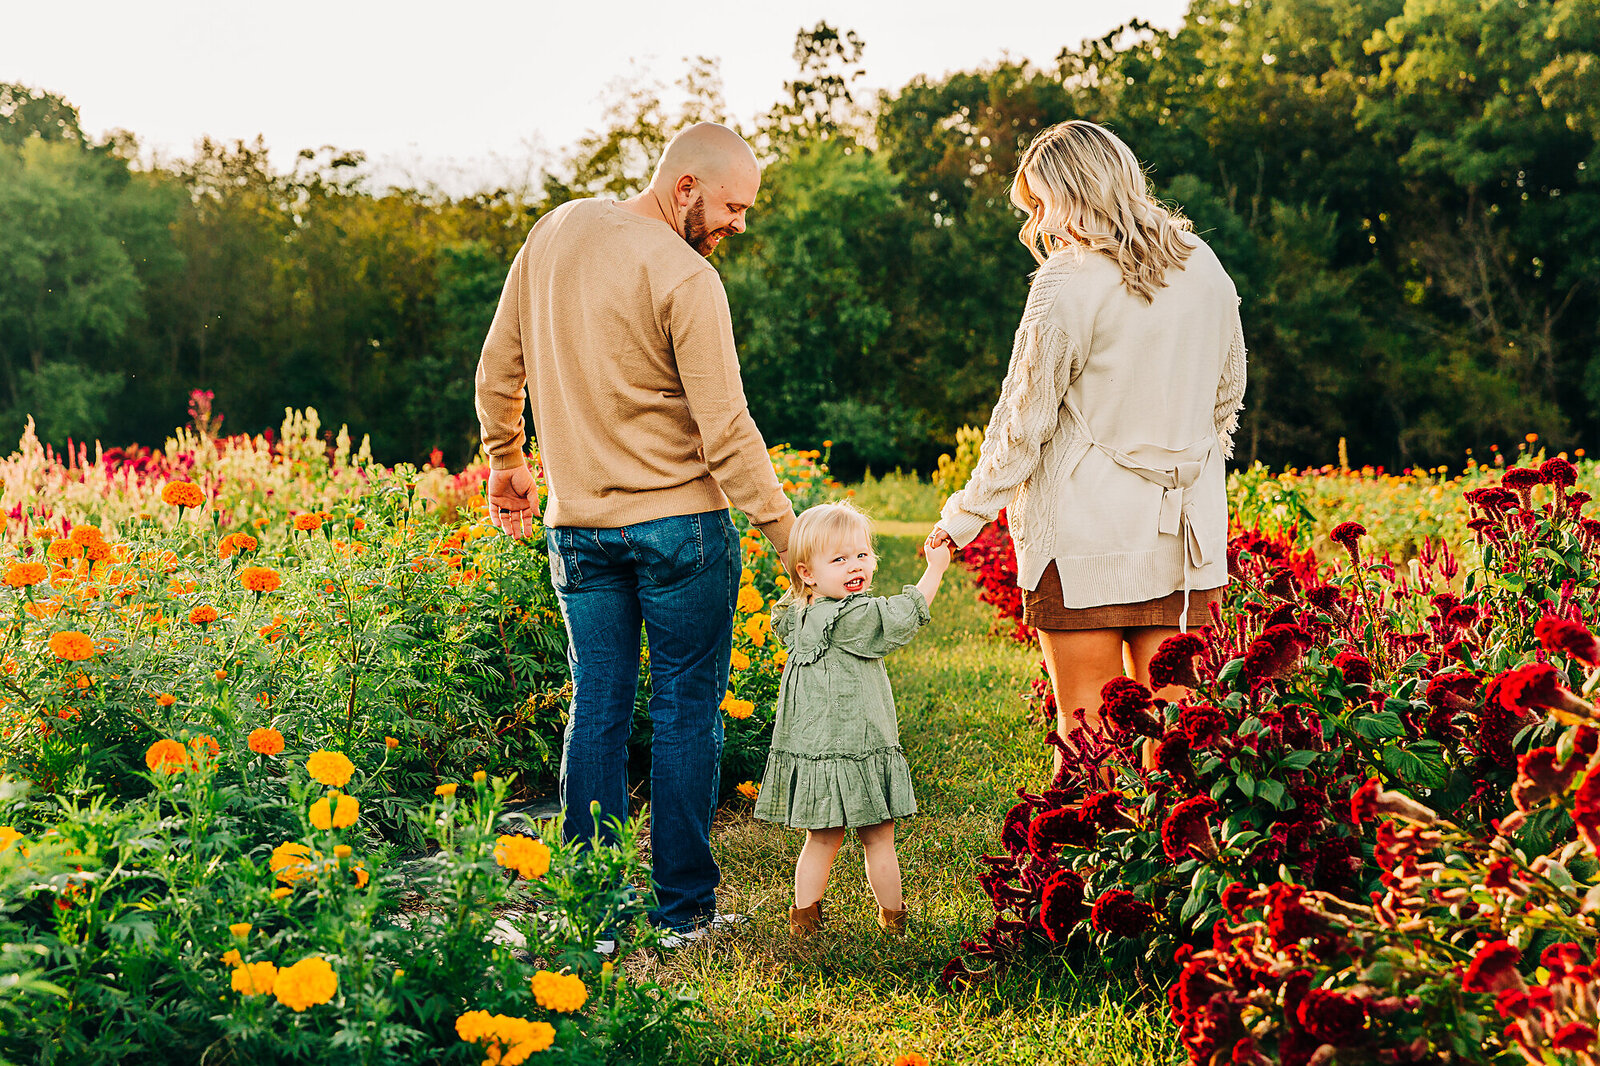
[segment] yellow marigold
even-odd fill
[[[0,826],[0,853],[4,852],[13,844],[25,838],[23,835],[10,826]]]
[[[310,820],[317,829],[326,831],[332,828],[344,828],[354,824],[359,815],[359,802],[350,795],[338,795],[335,803],[332,798],[322,798],[312,804],[309,813]]]
[[[252,928],[251,923],[236,923],[230,924],[229,929],[234,936],[242,938],[247,936]]]
[[[333,852],[336,858],[348,858],[353,854],[353,850],[351,846],[344,844],[339,844],[334,847]]]
[[[748,668],[750,664],[749,656],[737,648],[732,651],[730,663],[732,669],[736,671],[740,671]]]
[[[146,764],[151,772],[177,773],[187,768],[189,764],[189,752],[180,742],[170,739],[163,739],[155,742],[148,748],[145,758]]]
[[[306,763],[306,768],[310,776],[321,784],[331,787],[342,787],[348,783],[354,772],[353,763],[342,753],[329,750],[320,750],[311,754]]]
[[[258,593],[266,593],[278,589],[281,585],[281,575],[275,570],[264,567],[244,567],[239,573],[239,581],[247,590]]]
[[[323,520],[320,514],[315,512],[296,515],[293,520],[293,528],[298,531],[313,531],[321,527]]]
[[[741,613],[749,614],[761,610],[765,604],[763,597],[753,584],[745,584],[740,587],[736,602],[737,610]]]
[[[760,784],[752,781],[746,781],[741,783],[737,787],[737,791],[747,798],[753,801],[757,799],[760,791]]]
[[[163,487],[161,498],[163,503],[181,508],[200,507],[205,503],[205,494],[199,486],[190,482],[172,482]]]
[[[7,569],[3,580],[6,585],[16,588],[22,588],[42,583],[48,576],[48,569],[45,564],[34,561],[18,561],[11,562]]]
[[[549,1048],[554,1043],[555,1029],[548,1023],[501,1015],[490,1015],[484,1011],[471,1011],[459,1017],[456,1026],[458,1034],[466,1042],[487,1043],[485,1066],[517,1066],[525,1061],[530,1055]]]
[[[439,784],[434,790],[436,795],[444,797],[451,797],[455,795],[458,787],[456,783]]]
[[[306,846],[292,842],[284,842],[275,848],[269,860],[269,868],[277,880],[290,884],[310,876],[309,865],[314,855]],[[279,890],[286,894],[288,890]]]
[[[155,701],[158,706],[165,707],[172,706],[176,701],[176,697],[172,694],[163,692],[156,695]]]
[[[76,558],[82,554],[82,546],[68,539],[63,539],[54,540],[47,549],[46,554],[51,558],[61,561]]]
[[[587,989],[582,979],[576,975],[560,974],[541,969],[531,978],[531,989],[538,1004],[546,1009],[562,1013],[569,1013],[582,1007],[587,999]]]
[[[220,956],[220,961],[227,965],[235,967],[242,965],[243,961],[239,951],[236,949],[231,949]]]
[[[227,671],[222,668],[218,668],[213,671],[213,678],[219,682],[226,679],[227,675]]]
[[[780,667],[786,664],[788,658],[788,654],[785,648],[780,647],[775,649],[772,655],[772,660],[774,664]]]
[[[189,745],[192,752],[197,756],[209,757],[214,758],[220,754],[220,747],[215,738],[207,734],[199,734],[192,739]]]
[[[272,993],[279,971],[275,964],[269,960],[235,966],[232,974],[231,985],[233,990],[247,996]]]
[[[285,746],[284,738],[278,730],[266,727],[262,727],[252,731],[248,738],[247,745],[250,751],[265,755],[274,755],[283,751]]]
[[[790,582],[787,576],[781,574],[776,577],[775,581],[780,590],[787,590],[790,586]]]
[[[271,893],[271,897],[275,900],[280,900],[292,894],[293,889],[285,887],[275,888]]]
[[[741,700],[736,698],[730,701],[727,710],[729,717],[742,720],[752,716],[754,709],[754,705],[752,701]]]
[[[93,657],[95,653],[93,641],[88,635],[77,631],[66,630],[52,634],[49,639],[49,647],[53,654],[64,661],[82,661]]]
[[[188,620],[192,624],[204,627],[218,620],[220,614],[214,606],[203,604],[192,609],[188,616]]]
[[[548,872],[551,861],[550,848],[540,840],[523,836],[502,835],[497,838],[494,854],[496,862],[502,867],[515,870],[521,877],[532,880],[543,876]]]
[[[310,1007],[329,1002],[337,992],[338,978],[329,963],[319,956],[311,956],[277,972],[271,989],[279,1002],[298,1013]]]

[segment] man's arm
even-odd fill
[[[772,544],[786,568],[789,532],[794,520],[793,509],[776,476],[763,439],[750,414],[741,379],[725,291],[715,271],[706,268],[680,283],[669,295],[665,318],[684,394],[702,440],[708,470],[731,503],[745,513]]]
[[[487,491],[489,521],[509,534],[520,537],[532,533],[532,519],[539,516],[536,488],[523,451],[527,438],[524,415],[527,390],[527,375],[520,328],[520,309],[524,284],[526,245],[522,246],[511,266],[495,315],[484,344],[475,376],[475,402],[483,447],[489,457],[491,471]]]

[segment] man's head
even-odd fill
[[[652,179],[650,190],[674,227],[695,250],[708,257],[726,235],[745,231],[745,215],[760,187],[760,168],[749,145],[734,131],[716,123],[699,123],[683,130],[669,142]]]

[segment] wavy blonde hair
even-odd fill
[[[853,534],[865,537],[875,560],[876,554],[872,544],[872,528],[870,519],[847,500],[811,506],[799,515],[791,529],[789,541],[790,563],[797,568],[801,563],[814,570],[816,558],[826,554]],[[809,602],[815,595],[815,586],[797,576],[795,584],[779,602]]]
[[[1154,198],[1146,175],[1131,149],[1107,129],[1090,121],[1074,120],[1053,125],[1036,136],[1023,153],[1010,192],[1012,203],[1029,214],[1018,237],[1040,264],[1062,247],[1102,252],[1117,262],[1127,291],[1148,303],[1164,284],[1166,271],[1174,267],[1181,269],[1194,246],[1180,235],[1193,231],[1192,222]]]

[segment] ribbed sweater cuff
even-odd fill
[[[937,525],[948,533],[957,547],[965,548],[983,529],[988,524],[988,520],[969,512],[947,506]]]
[[[498,455],[490,455],[489,460],[489,469],[496,471],[513,469],[527,466],[527,458],[519,450]]]

